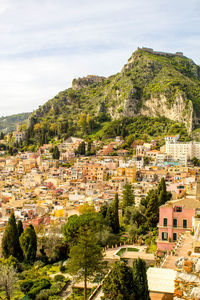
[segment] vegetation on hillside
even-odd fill
[[[16,130],[16,126],[19,122],[19,124],[23,124],[26,123],[27,120],[30,114],[31,113],[19,113],[21,114],[17,114],[5,117],[0,117],[0,132],[2,132],[6,134],[12,131],[14,131]]]
[[[136,50],[131,57],[120,73],[98,81],[90,81],[90,84],[84,85],[84,77],[79,89],[70,88],[61,92],[56,96],[37,109],[31,116],[29,129],[27,133],[27,140],[29,144],[39,141],[39,143],[48,142],[56,137],[59,139],[67,137],[71,135],[82,136],[87,136],[99,131],[100,129],[107,130],[111,121],[113,126],[117,121],[121,122],[124,117],[137,116],[137,118],[128,118],[130,123],[138,118],[139,122],[148,119],[139,119],[140,110],[145,104],[146,100],[156,96],[158,100],[161,94],[166,96],[168,106],[170,107],[174,102],[176,96],[181,94],[186,104],[186,110],[183,114],[187,114],[187,109],[189,102],[193,103],[195,114],[198,118],[200,109],[200,68],[189,59],[185,57],[173,56],[163,56],[157,55],[140,50]],[[160,133],[157,124],[150,124],[147,134],[153,136]],[[170,127],[178,126],[184,127],[179,125],[169,121]],[[163,123],[162,115],[161,117],[161,123]],[[164,127],[164,132],[168,131]],[[160,117],[155,121],[159,121]]]

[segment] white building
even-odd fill
[[[173,159],[178,159],[176,160],[183,159],[191,159],[194,157],[198,157],[196,158],[200,159],[200,142],[172,142],[166,141],[166,146],[165,150],[168,155],[172,156]]]

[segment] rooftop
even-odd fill
[[[176,275],[176,271],[172,270],[173,269],[154,268],[150,267],[147,271],[148,284],[150,292],[155,292],[174,293],[174,282]]]

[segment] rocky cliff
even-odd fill
[[[126,117],[133,117],[141,115],[155,117],[166,117],[176,122],[184,123],[189,133],[196,127],[200,127],[200,68],[192,60],[185,57],[179,52],[175,54],[156,52],[146,49],[138,49],[132,54],[127,63],[120,72],[107,78],[104,77],[91,75],[83,78],[74,79],[72,87],[60,93],[54,98],[50,100],[44,105],[34,112],[31,119],[33,124],[40,123],[41,126],[49,128],[57,120],[67,120],[76,129],[81,114],[89,115],[93,121],[102,119],[102,115],[104,115],[103,120],[108,119],[114,120]]]

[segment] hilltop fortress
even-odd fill
[[[138,50],[142,50],[147,52],[151,52],[149,53],[165,56],[181,56],[181,57],[183,56],[183,52],[170,53],[164,52],[155,51],[151,48],[147,48],[145,47],[139,48],[138,46]]]

